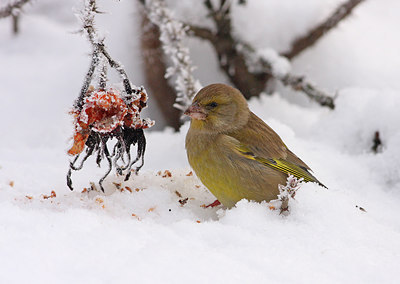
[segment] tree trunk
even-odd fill
[[[150,22],[145,13],[141,13],[142,17],[141,30],[141,47],[146,83],[146,87],[149,91],[150,95],[154,97],[161,112],[168,126],[170,126],[177,130],[179,129],[181,112],[173,106],[176,96],[174,89],[170,86],[167,79],[165,79],[165,71],[167,67],[164,60],[164,56],[161,43],[159,39],[160,33],[158,27]]]

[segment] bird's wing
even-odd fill
[[[299,158],[292,152],[287,147],[276,132],[253,113],[251,112],[248,124],[237,132],[228,135],[236,140],[235,148],[240,155],[249,159],[254,160],[268,167],[287,174],[291,174],[297,178],[302,178],[307,182],[316,182],[325,187],[311,173],[311,169]]]
[[[288,154],[288,150],[286,146],[281,139],[277,133],[253,113],[251,112],[247,124],[238,130],[227,134],[232,137],[239,141],[239,143],[244,145],[250,149],[254,153],[258,156],[269,158],[279,158],[286,159]]]
[[[282,172],[286,174],[290,174],[294,176],[299,179],[302,178],[306,182],[315,182],[320,183],[307,169],[295,164],[283,159],[277,159],[260,157],[255,154],[246,146],[242,144],[238,143],[235,148],[235,149],[241,156],[251,160],[253,160],[275,170]]]
[[[238,140],[241,144],[245,145],[254,153],[258,156],[266,158],[278,159],[282,159],[286,161],[299,166],[308,170],[312,170],[305,163],[292,152],[287,147],[277,133],[253,113],[251,111],[248,123],[238,131],[227,134],[230,136]]]

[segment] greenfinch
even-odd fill
[[[277,133],[252,112],[250,111],[246,100],[240,91],[232,87],[222,84],[212,84],[201,89],[194,98],[192,104],[184,113],[192,118],[186,138],[186,148],[189,163],[201,181],[225,207],[230,208],[242,199],[252,200],[257,202],[275,200],[279,193],[278,184],[285,185],[289,173],[298,178],[303,178],[305,182],[315,182],[323,186],[311,173],[310,168],[299,158],[289,150]]]

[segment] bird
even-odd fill
[[[194,97],[192,103],[183,114],[190,117],[190,126],[186,136],[185,145],[189,164],[200,180],[217,199],[211,206],[222,205],[227,208],[233,208],[238,201],[244,199],[258,202],[276,200],[279,193],[278,184],[285,185],[289,174],[306,182],[314,182],[325,187],[312,173],[310,168],[286,146],[278,134],[261,119],[250,110],[243,94],[237,89],[227,85],[218,83],[209,85],[201,89]]]

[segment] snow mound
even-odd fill
[[[288,147],[312,168],[316,177],[330,188],[325,189],[313,184],[304,184],[290,203],[290,215],[283,216],[266,205],[242,200],[231,210],[201,207],[214,201],[214,197],[190,171],[185,152],[184,141],[188,126],[187,122],[177,134],[170,129],[157,132],[146,132],[147,144],[144,168],[124,184],[119,177],[110,174],[105,183],[106,194],[82,191],[104,174],[104,168],[97,169],[94,159],[89,159],[84,170],[73,173],[75,191],[71,192],[66,185],[66,174],[68,167],[67,144],[73,133],[72,121],[67,113],[80,89],[88,64],[88,47],[84,39],[69,32],[76,30],[70,11],[56,13],[49,19],[42,13],[22,15],[21,36],[11,37],[8,25],[0,25],[2,40],[0,47],[0,79],[2,136],[0,142],[0,283],[210,283],[399,283],[400,225],[400,149],[398,80],[393,80],[393,68],[381,69],[385,64],[398,62],[396,45],[390,46],[387,35],[381,47],[391,49],[386,57],[370,48],[376,57],[362,58],[364,49],[354,49],[360,62],[348,59],[338,46],[346,44],[340,29],[317,47],[316,53],[305,54],[293,67],[296,74],[300,65],[310,65],[313,61],[329,66],[324,69],[318,64],[312,72],[320,86],[328,85],[333,89],[351,82],[354,86],[340,90],[335,110],[292,104],[277,94],[250,100],[250,108],[278,132]],[[282,1],[267,1],[262,10],[259,5],[262,1],[251,2],[234,10],[234,28],[258,48],[272,47],[281,50],[287,49],[291,39],[329,14],[340,0],[330,0],[327,6],[320,1],[310,0],[304,6]],[[128,56],[139,49],[121,44],[132,24],[122,24],[114,19],[107,24],[118,28],[108,36],[111,52]],[[380,133],[383,148],[375,155],[371,149],[375,131]],[[383,79],[375,69],[366,78],[363,63],[373,65],[379,61]],[[278,26],[294,27],[289,34],[281,33],[282,38],[270,36]],[[126,72],[135,76],[133,82],[140,84],[140,73],[133,64]],[[359,28],[353,30],[355,40],[362,35],[373,41],[371,33],[361,32]],[[364,10],[360,12],[375,24],[384,24]],[[203,68],[214,81],[221,74],[209,71],[209,63]],[[206,13],[186,4],[182,9],[191,13]],[[126,9],[122,23],[130,23],[131,10]],[[249,21],[255,11],[265,23]],[[287,12],[285,18],[273,8],[278,6]],[[340,63],[345,61],[353,67],[347,70]],[[382,6],[387,6],[376,1],[368,7]],[[394,36],[397,25],[388,25]],[[299,6],[307,15],[299,16]],[[49,9],[56,4],[46,0]],[[55,21],[64,15],[62,23]]]

